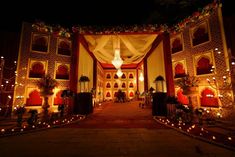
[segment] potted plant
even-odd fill
[[[35,109],[30,109],[28,113],[30,113],[31,114],[29,118],[27,119],[27,123],[31,126],[36,124],[38,117],[37,113],[38,115],[38,111]]]
[[[44,103],[42,107],[44,111],[44,117],[47,118],[48,114],[48,109],[50,106],[48,102],[49,96],[53,95],[54,94],[53,89],[58,86],[58,82],[49,75],[47,75],[41,78],[41,79],[37,81],[37,85],[40,90],[41,97],[42,95],[44,99]]]
[[[66,105],[62,104],[58,106],[58,110],[60,113],[60,114],[61,119],[64,115],[65,106]]]
[[[20,127],[22,126],[23,119],[23,115],[26,111],[25,107],[23,106],[17,106],[16,108],[15,106],[14,113],[15,114],[17,115],[17,126]]]
[[[194,76],[190,76],[188,73],[185,77],[178,79],[175,81],[175,84],[183,90],[183,94],[186,95],[194,94],[197,93],[198,89],[198,87],[199,79]]]
[[[195,115],[197,116],[199,125],[202,125],[203,123],[203,118],[202,118],[204,110],[202,109],[204,108],[196,108],[195,111]]]

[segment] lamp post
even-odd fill
[[[155,82],[156,86],[156,92],[164,92],[164,81],[165,81],[163,77],[164,76],[158,75],[160,76],[157,76],[154,82]]]

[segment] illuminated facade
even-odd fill
[[[40,110],[43,100],[40,96],[40,92],[34,83],[45,74],[49,74],[59,82],[59,86],[54,90],[54,95],[49,98],[49,103],[52,111],[57,110],[57,106],[63,102],[61,96],[61,90],[70,89],[76,93],[83,91],[78,81],[81,75],[87,76],[90,80],[89,85],[86,90],[89,91],[93,88],[97,90],[95,96],[97,101],[111,100],[115,100],[115,93],[120,89],[126,93],[128,99],[133,99],[137,90],[141,93],[150,88],[155,86],[154,81],[157,76],[161,75],[165,79],[164,86],[164,91],[170,95],[175,94],[180,99],[181,103],[188,103],[187,97],[182,94],[182,90],[174,86],[174,81],[188,74],[194,76],[200,80],[198,93],[193,100],[197,107],[203,107],[218,110],[231,108],[233,105],[233,92],[231,87],[224,83],[231,83],[231,57],[227,50],[222,19],[221,8],[217,5],[209,5],[210,12],[198,13],[178,24],[179,30],[167,30],[163,28],[151,30],[151,28],[141,28],[141,31],[128,31],[124,29],[118,35],[121,41],[120,48],[121,57],[124,61],[122,68],[123,76],[117,79],[116,70],[111,64],[114,55],[112,51],[114,46],[112,42],[112,36],[117,35],[114,31],[106,31],[97,33],[90,31],[86,31],[73,28],[73,34],[64,30],[56,30],[43,24],[37,24],[23,23],[20,44],[17,71],[18,75],[16,79],[18,86],[15,87],[14,100],[14,106],[23,104],[28,108],[35,108]],[[145,80],[141,81],[138,78],[143,71]]]

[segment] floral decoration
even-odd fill
[[[160,25],[156,24],[133,25],[129,25],[109,26],[83,26],[79,25],[75,26],[72,27],[72,31],[73,33],[86,34],[108,34],[129,33],[160,33],[166,31],[173,34],[177,33],[181,31],[187,26],[194,23],[203,18],[208,16],[214,12],[214,10],[221,6],[220,2],[215,1],[214,2],[209,4],[203,8],[200,8],[190,16],[184,19],[177,24],[172,27],[169,27],[165,24]],[[54,27],[47,25],[44,22],[38,21],[31,26],[37,31],[47,33],[51,33],[57,36],[66,37],[66,38],[70,38],[72,33],[70,33],[69,29],[66,29],[58,25]]]
[[[53,93],[53,91],[52,90],[56,87],[58,86],[58,82],[49,75],[47,75],[45,76],[39,80],[37,81],[37,85],[39,88],[42,96],[43,95],[52,95]]]
[[[187,26],[194,23],[203,18],[208,16],[214,12],[218,7],[221,7],[221,4],[217,3],[219,2],[214,1],[214,2],[207,5],[203,8],[197,9],[199,10],[195,12],[190,16],[184,19],[177,24],[172,27],[173,28],[168,29],[168,31],[174,34],[175,34],[181,31]]]
[[[186,76],[176,80],[175,83],[176,85],[184,90],[187,90],[192,87],[198,87],[199,79],[194,76],[190,76],[189,74],[186,74]]]
[[[56,36],[65,37],[65,38],[69,38],[71,37],[71,33],[70,33],[69,29],[66,29],[62,27],[59,25],[58,25],[54,27],[47,25],[43,22],[41,21],[36,21],[33,25],[32,23],[32,28],[36,31],[44,33],[50,33]]]
[[[43,22],[42,21],[39,21],[35,22],[33,25],[32,23],[32,28],[36,31],[46,33],[52,33],[53,31],[52,27],[47,25]]]
[[[128,25],[130,26],[125,25],[105,27],[103,26],[76,26],[72,27],[72,31],[75,33],[77,32],[81,34],[110,34],[127,33],[139,33],[137,32],[143,33],[147,33],[162,32],[166,31],[168,27],[166,25],[148,24],[146,25]]]

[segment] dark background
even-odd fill
[[[71,28],[74,25],[80,24],[81,25],[119,25],[123,24],[127,25],[140,24],[165,24],[172,25],[189,16],[194,12],[203,7],[207,4],[213,2],[213,0],[137,0],[133,1],[127,0],[98,0],[94,1],[88,0],[79,0],[75,2],[75,0],[58,1],[46,1],[42,0],[38,1],[33,0],[29,1],[21,1],[11,2],[11,0],[1,4],[0,15],[1,19],[0,30],[5,31],[20,31],[22,21],[33,22],[36,20],[41,20],[49,24],[59,24],[65,27]],[[232,0],[222,0],[223,5],[224,15],[228,16],[232,14],[234,15]]]
[[[185,18],[192,15],[193,12],[201,9],[208,4],[213,2],[213,0],[139,0],[132,1],[128,0],[98,0],[94,1],[88,0],[80,0],[75,2],[75,0],[58,1],[46,1],[42,0],[38,1],[33,0],[29,1],[12,1],[10,0],[1,4],[0,15],[0,55],[5,57],[6,60],[10,60],[9,63],[17,59],[21,26],[22,22],[24,21],[33,23],[36,20],[40,20],[50,25],[59,25],[70,29],[75,25],[87,25],[110,26],[120,25],[147,24],[166,24],[171,26],[179,22]],[[222,0],[224,21],[226,21],[225,28],[232,29],[235,27],[235,19],[230,20],[235,14],[233,2],[232,0]],[[229,30],[227,33],[231,39],[235,35]],[[227,40],[230,45],[234,45],[231,40]]]

